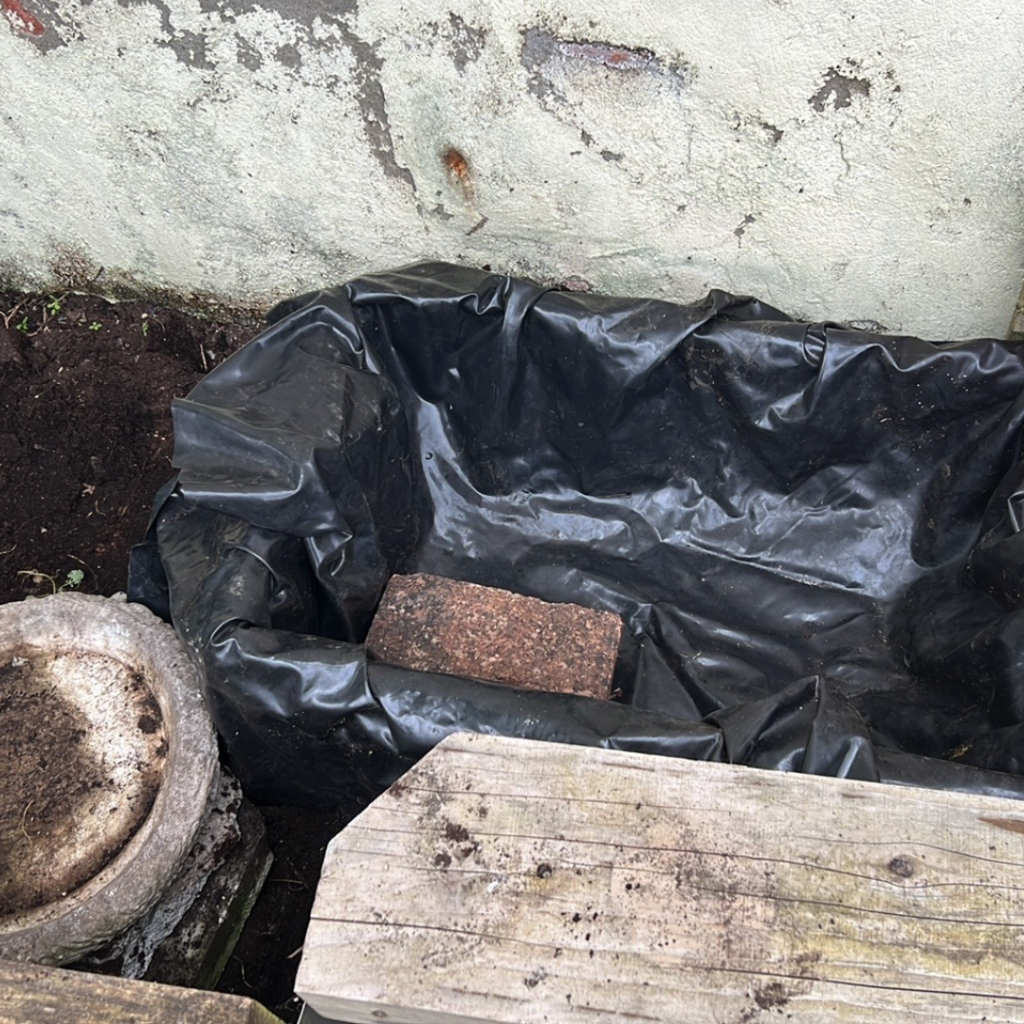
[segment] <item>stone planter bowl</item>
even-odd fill
[[[172,629],[142,606],[117,599],[66,593],[0,606],[0,958],[48,964],[70,963],[117,935],[153,906],[185,860],[205,813],[218,768],[218,750],[196,671]]]

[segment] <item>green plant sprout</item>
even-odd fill
[[[16,330],[27,333],[29,328],[29,318],[27,314],[16,324]]]
[[[88,330],[93,331],[97,331],[101,330],[103,325],[98,321],[92,321],[88,326]]]
[[[58,583],[58,577],[35,569],[19,570],[17,574],[23,576],[30,576],[34,584],[50,583],[54,594],[77,589],[84,580],[84,571],[80,569],[73,569],[68,571],[63,583]]]
[[[51,315],[56,316],[60,313],[62,308],[60,298],[54,297],[51,302],[47,303],[45,307]]]

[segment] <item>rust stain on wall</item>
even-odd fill
[[[442,154],[441,159],[451,183],[456,186],[470,210],[475,208],[476,192],[471,166],[466,156],[457,148],[450,145]],[[487,217],[483,217],[467,234],[471,234],[481,229],[487,221]]]
[[[0,0],[0,11],[12,27],[17,31],[26,35],[37,38],[43,36],[47,28],[17,0]]]
[[[449,147],[444,154],[443,161],[448,170],[451,174],[460,184],[467,185],[469,182],[469,165],[464,155],[457,149],[453,147]]]

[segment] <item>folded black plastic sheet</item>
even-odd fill
[[[761,302],[714,291],[697,306],[561,292],[478,270],[430,262],[367,277],[277,306],[268,329],[218,367],[174,407],[176,485],[159,496],[150,535],[133,555],[129,594],[170,618],[202,669],[212,710],[233,765],[257,799],[324,804],[360,786],[377,792],[447,733],[462,729],[978,792],[1023,794],[1020,755],[1024,747],[1024,561],[1021,429],[1024,412],[1024,352],[1005,342],[934,343],[796,322]],[[601,702],[368,664],[362,643],[388,576],[419,570],[614,612],[626,623],[616,673],[617,701]]]

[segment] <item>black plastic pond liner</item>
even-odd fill
[[[176,484],[159,495],[149,538],[133,554],[128,594],[170,619],[203,670],[208,699],[230,761],[255,799],[321,805],[347,798],[355,785],[377,793],[446,734],[466,730],[978,792],[1024,796],[1024,762],[1024,490],[1021,486],[1024,350],[995,340],[939,344],[796,322],[761,302],[714,291],[697,306],[561,292],[478,270],[430,262],[364,278],[278,305],[267,330],[220,365],[174,406]],[[612,703],[368,664],[362,643],[387,579],[393,573],[426,572],[615,612],[625,623]]]

